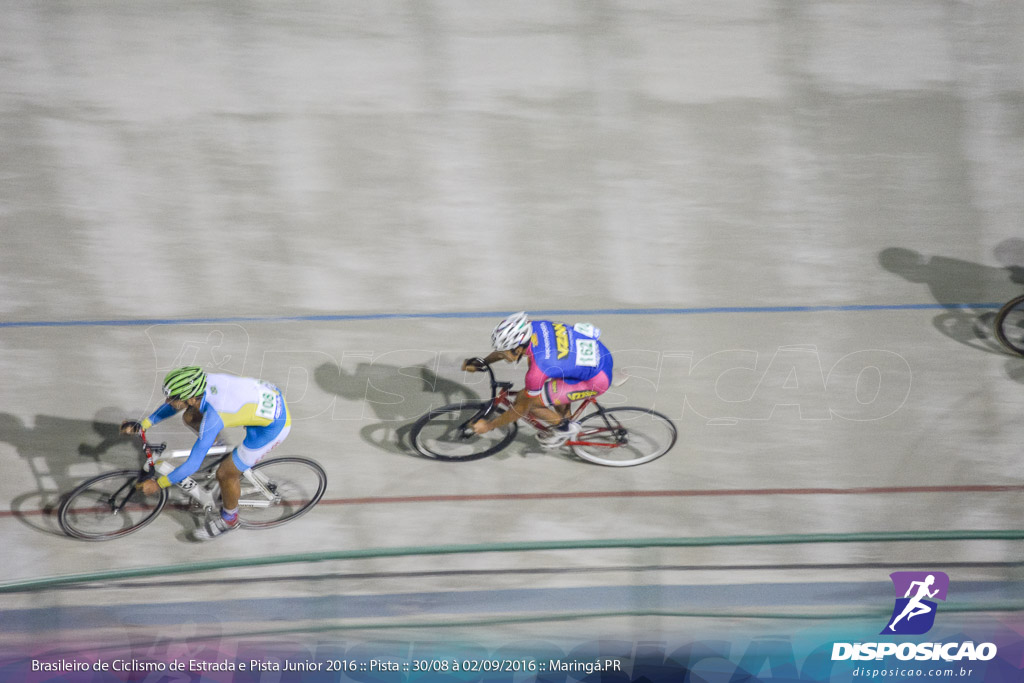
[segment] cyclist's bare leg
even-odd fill
[[[217,479],[220,485],[222,500],[222,505],[225,510],[232,510],[237,508],[240,495],[241,486],[240,483],[241,473],[235,465],[231,456],[227,456],[220,464],[217,471]]]
[[[478,433],[483,433],[487,430],[502,426],[528,413],[539,420],[552,426],[560,424],[563,420],[562,411],[568,414],[569,406],[558,406],[554,409],[544,405],[543,397],[520,392],[516,397],[512,409],[500,415],[488,425],[478,430],[478,426],[484,424],[487,420],[480,420],[473,424]]]
[[[551,425],[556,425],[561,423],[563,419],[568,413],[568,406],[559,406],[554,409],[541,405],[532,407],[531,414],[547,423]]]

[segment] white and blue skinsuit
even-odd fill
[[[178,483],[197,471],[221,431],[228,427],[246,427],[246,436],[242,444],[234,450],[232,457],[239,471],[247,470],[286,436],[291,426],[291,417],[281,392],[276,386],[256,379],[207,373],[207,384],[199,409],[202,415],[198,437],[186,461],[168,474],[159,478],[158,483],[163,487]],[[165,403],[141,423],[144,430],[178,413],[169,403]]]

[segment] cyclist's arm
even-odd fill
[[[499,360],[509,360],[505,352],[497,351],[493,351],[482,359],[488,366]],[[462,370],[472,372],[477,370],[476,365],[472,362],[477,359],[469,358],[464,361],[462,365]]]
[[[220,432],[224,429],[224,422],[216,410],[210,409],[204,415],[200,425],[199,435],[186,461],[170,473],[157,479],[158,486],[165,488],[177,483],[196,472],[199,468]]]
[[[148,430],[154,425],[174,415],[178,412],[168,403],[164,403],[148,417],[142,420],[141,425],[143,430]]]

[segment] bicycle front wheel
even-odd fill
[[[427,457],[450,461],[467,461],[490,456],[504,449],[516,436],[517,428],[514,422],[481,435],[472,432],[470,425],[482,416],[490,404],[486,402],[468,402],[446,406],[430,411],[415,423],[411,431],[411,442],[419,453]]]
[[[1004,348],[1015,355],[1024,356],[1024,294],[1004,304],[997,313],[993,323],[996,336]]]
[[[582,430],[570,443],[575,454],[582,459],[601,465],[620,467],[631,466],[649,462],[667,453],[673,446],[677,437],[676,427],[668,418],[652,410],[632,407],[616,407],[589,414],[580,421]]]
[[[309,459],[298,457],[282,457],[259,462],[250,469],[253,480],[243,475],[241,482],[241,494],[239,500],[239,520],[243,528],[268,528],[285,523],[309,511],[322,497],[326,489],[327,476],[319,464]]]
[[[91,541],[109,540],[129,534],[152,522],[163,508],[168,499],[168,489],[161,489],[157,495],[147,496],[135,488],[140,479],[138,470],[121,470],[102,474],[78,486],[63,499],[58,509],[58,523],[65,534],[75,538]]]

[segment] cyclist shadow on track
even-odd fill
[[[933,324],[939,332],[966,346],[991,353],[1006,354],[994,336],[992,324],[996,311],[990,304],[1000,304],[1024,292],[1024,240],[1012,239],[1000,243],[995,250],[995,257],[1002,265],[997,267],[941,256],[927,256],[909,249],[893,247],[881,251],[878,258],[881,266],[911,282],[928,285],[932,298],[945,309],[933,319]],[[1024,378],[1014,377],[1018,381]]]
[[[0,443],[10,444],[21,458],[28,462],[30,471],[36,482],[36,490],[12,497],[10,512],[24,524],[36,530],[61,535],[54,513],[62,495],[68,492],[88,477],[110,469],[134,467],[138,465],[137,452],[129,438],[119,434],[120,417],[125,411],[106,407],[99,412],[94,420],[77,420],[45,415],[36,415],[30,427],[21,417],[6,413],[0,413]]]
[[[440,376],[431,369],[423,366],[400,366],[368,362],[359,364],[353,372],[347,372],[334,363],[325,363],[315,369],[314,377],[320,389],[361,406],[352,413],[351,419],[377,420],[360,428],[361,437],[368,443],[390,453],[406,455],[417,455],[409,441],[409,432],[414,421],[430,409],[462,400],[481,398],[471,387]]]

